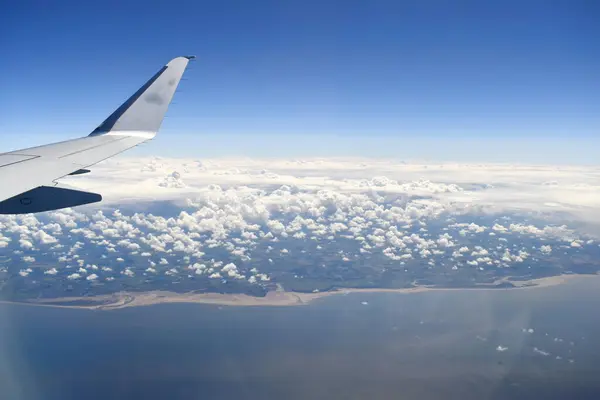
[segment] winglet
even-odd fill
[[[163,67],[135,93],[90,134],[90,136],[102,135],[111,132],[125,132],[130,131],[147,132],[155,135],[158,131],[181,78],[189,62],[194,56],[182,56],[172,60]]]

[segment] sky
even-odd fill
[[[155,1],[51,2],[23,0],[6,5],[0,18],[0,45],[4,56],[0,68],[0,152],[86,135],[172,57],[191,54],[198,56],[185,75],[157,139],[133,152],[139,154],[194,157],[219,156],[355,156],[470,161],[597,164],[600,145],[600,49],[598,45],[600,4],[592,0],[462,1],[311,1]]]

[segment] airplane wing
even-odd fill
[[[192,56],[174,58],[162,68],[135,93],[90,134],[82,138],[0,154],[0,214],[19,214],[46,211],[96,202],[102,199],[102,195],[60,187],[56,180],[66,176],[89,172],[88,167],[151,139],[156,135],[179,82]]]

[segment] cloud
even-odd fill
[[[22,269],[19,271],[19,275],[22,277],[27,277],[32,271],[31,267],[26,269]]]
[[[502,225],[496,223],[492,228],[493,231],[504,233],[508,231],[508,229]]]
[[[539,354],[543,356],[549,356],[550,354],[550,353],[537,348],[538,347],[534,347],[533,350],[533,352]]]
[[[57,239],[51,235],[47,234],[44,230],[40,230],[31,236],[40,242],[42,244],[49,244],[56,243]]]
[[[45,271],[44,270],[44,274],[49,275],[56,275],[58,273],[57,269],[53,267],[54,268],[49,269]]]
[[[19,241],[20,247],[24,249],[32,249],[33,247],[33,243],[29,240],[21,238]]]
[[[508,350],[508,347],[504,347],[500,345],[495,349],[499,352],[504,352]]]
[[[94,274],[91,274],[86,277],[86,280],[90,281],[94,281],[98,279],[98,275]]]
[[[129,277],[133,277],[135,274],[135,272],[129,268],[126,268],[126,269],[122,271],[122,274]]]
[[[454,242],[451,239],[453,238],[447,233],[442,234],[437,240],[438,247],[439,246],[443,248],[446,248],[455,246]]]
[[[244,278],[246,277],[239,273],[239,272],[235,264],[231,263],[227,263],[221,270],[221,274],[222,273],[226,274],[226,276],[237,279],[246,279]]]
[[[255,275],[257,279],[264,282],[266,281],[270,281],[270,277],[267,274],[261,273]]]
[[[185,188],[186,186],[182,179],[181,180],[181,175],[179,172],[175,171],[165,177],[158,185],[161,187],[166,188]]]
[[[12,241],[11,238],[3,236],[0,230],[0,249],[3,248],[8,247],[9,243]],[[0,229],[2,228],[2,224],[0,224]]]

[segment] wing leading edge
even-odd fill
[[[77,139],[0,154],[0,214],[18,214],[52,210],[100,201],[101,195],[62,188],[58,188],[56,180],[68,175],[80,173],[88,167],[151,139],[157,134],[177,87],[192,56],[174,58],[163,67],[135,93],[117,109],[88,136]]]

